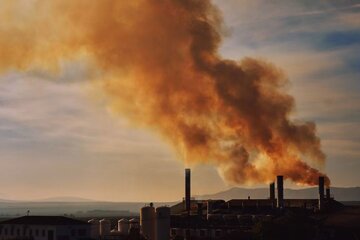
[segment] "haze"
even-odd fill
[[[103,97],[87,79],[92,70],[84,59],[62,60],[60,74],[49,74],[42,69],[23,72],[14,69],[1,76],[0,115],[0,132],[1,166],[0,170],[1,190],[0,198],[17,199],[37,199],[58,196],[71,196],[110,201],[170,201],[182,199],[183,193],[183,164],[172,147],[156,132],[136,127],[107,107]],[[236,60],[248,56],[269,60],[284,71],[290,80],[289,91],[296,99],[296,112],[290,117],[295,121],[315,121],[327,160],[326,165],[321,170],[330,177],[333,186],[355,186],[359,183],[360,129],[359,62],[360,22],[360,4],[353,1],[338,3],[334,1],[322,1],[316,4],[310,1],[278,1],[270,3],[264,0],[254,1],[234,1],[214,1],[222,12],[226,26],[220,52],[223,57]],[[195,196],[223,190],[232,186],[223,181],[213,165],[193,165],[193,189]],[[287,186],[297,187],[288,182]]]

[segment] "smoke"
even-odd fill
[[[236,61],[223,59],[217,51],[221,43],[222,19],[219,10],[208,0],[140,0],[126,1],[106,0],[98,1],[76,0],[56,0],[8,1],[0,2],[0,71],[4,72],[13,69],[25,71],[37,68],[53,72],[61,71],[58,64],[64,59],[72,59],[80,56],[91,60],[101,77],[99,86],[106,94],[112,109],[139,126],[154,130],[166,139],[179,153],[186,163],[208,163],[217,166],[224,180],[238,184],[271,182],[279,173],[297,183],[313,185],[317,183],[318,175],[324,175],[312,166],[321,166],[325,160],[314,123],[290,121],[289,117],[294,107],[294,99],[283,90],[287,83],[286,77],[282,71],[268,62],[251,58]]]

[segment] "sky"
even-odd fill
[[[35,70],[28,72],[9,71],[0,76],[0,199],[10,199],[29,200],[60,196],[70,196],[109,201],[173,201],[181,199],[184,193],[184,166],[171,146],[154,132],[136,127],[107,107],[94,85],[87,81],[89,69],[83,61],[65,60],[61,64],[62,72],[54,75]],[[298,1],[236,0],[215,0],[214,2],[222,12],[224,20],[224,37],[220,50],[222,57],[237,60],[249,56],[267,60],[284,70],[290,81],[288,90],[296,99],[296,110],[291,117],[295,121],[315,121],[327,160],[324,170],[332,181],[332,186],[360,186],[360,58],[360,1],[318,1],[302,0]],[[195,195],[212,193],[225,190],[234,186],[224,182],[215,168],[209,165],[192,166],[192,188]],[[287,187],[298,187],[287,181]]]

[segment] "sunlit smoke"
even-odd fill
[[[90,59],[101,74],[100,90],[106,93],[111,108],[138,126],[154,130],[167,140],[183,157],[187,163],[205,163],[214,165],[218,168],[225,180],[237,184],[270,182],[279,174],[299,184],[317,185],[318,175],[324,175],[312,166],[321,166],[325,160],[314,123],[308,122],[303,123],[290,121],[289,117],[294,107],[294,99],[283,90],[288,81],[283,72],[269,62],[248,58],[237,61],[223,59],[217,51],[221,42],[222,17],[218,9],[208,0],[138,0],[126,1],[108,0],[96,1],[78,0],[8,1],[0,2],[0,71],[4,72],[13,69],[26,71],[36,67],[48,71],[59,71],[59,61],[84,56]]]

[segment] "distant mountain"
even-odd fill
[[[220,192],[213,194],[199,196],[195,196],[196,199],[222,199],[226,200],[235,199],[244,199],[249,197],[252,198],[256,198],[265,199],[269,197],[269,188],[256,188],[252,189],[248,188],[241,188],[235,187],[228,190]],[[337,187],[331,187],[331,194],[336,200],[341,201],[360,201],[360,187],[351,187],[347,188]],[[303,199],[306,198],[318,198],[318,187],[311,187],[313,188],[297,189],[285,189],[284,192],[285,198]]]
[[[63,214],[78,216],[76,217],[91,216],[114,216],[137,215],[142,207],[148,203],[142,202],[106,202],[94,201],[78,202],[80,201],[72,202],[48,201],[41,200],[43,201],[32,201],[4,202],[0,202],[0,218],[6,216],[21,216],[27,214],[28,209],[31,215],[65,215]],[[155,207],[167,205],[171,206],[177,203],[175,202],[154,202]]]
[[[57,197],[53,197],[41,199],[33,200],[35,202],[96,202],[96,200],[89,199],[77,197],[67,196],[61,196]]]

